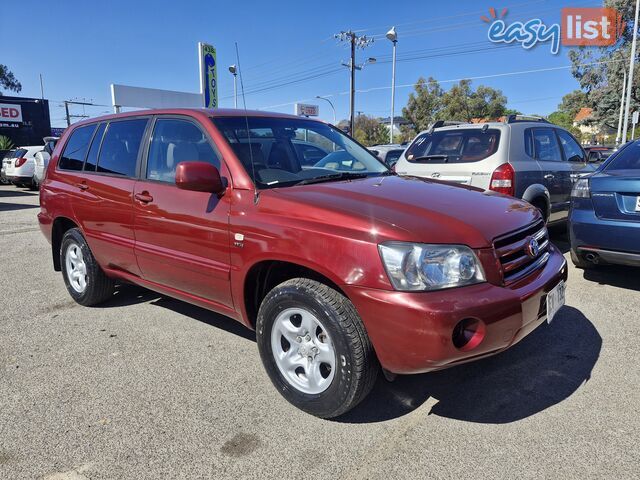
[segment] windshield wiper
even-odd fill
[[[351,179],[364,178],[368,176],[368,173],[345,172],[341,172],[307,179],[302,180],[295,185],[305,185],[325,182],[337,180]]]
[[[432,155],[427,155],[416,157],[410,160],[412,162],[418,162],[426,160],[439,159],[443,160],[445,164],[446,162],[447,164],[449,156],[444,154],[430,154]]]

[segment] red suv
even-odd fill
[[[301,409],[323,418],[341,415],[362,400],[371,389],[381,366],[387,375],[433,371],[495,354],[513,345],[554,314],[563,302],[567,272],[565,258],[550,242],[539,210],[514,198],[439,181],[396,176],[372,154],[333,126],[315,120],[263,112],[177,109],[124,113],[78,123],[67,130],[57,145],[41,188],[39,222],[52,246],[54,269],[61,272],[70,295],[81,305],[96,305],[111,297],[115,282],[130,282],[226,315],[256,330],[258,347],[264,366],[280,394]],[[312,144],[325,154],[314,165],[303,165],[296,144]]]

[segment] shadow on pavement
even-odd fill
[[[370,395],[353,410],[335,420],[347,423],[364,423],[384,421],[402,416],[419,407],[431,396],[438,401],[428,414],[470,422],[499,424],[513,422],[531,416],[564,400],[574,393],[589,378],[600,353],[602,340],[592,323],[577,309],[565,306],[550,325],[545,323],[512,348],[494,357],[442,371],[412,376],[398,376],[394,382],[388,383],[381,374]]]
[[[37,196],[39,192],[33,192],[17,190],[18,189],[12,190],[6,190],[2,189],[1,191],[0,189],[0,198],[3,197],[10,197],[31,196]]]
[[[564,254],[570,251],[570,244],[568,236],[566,223],[559,223],[561,224],[553,225],[548,227],[549,235],[551,242]]]
[[[247,328],[242,324],[235,320],[225,316],[183,301],[164,296],[160,294],[134,285],[122,284],[117,286],[114,295],[111,299],[96,308],[104,308],[119,307],[149,302],[152,305],[168,309],[180,314],[252,341],[256,342],[255,332]]]
[[[603,265],[595,268],[584,270],[583,275],[585,280],[596,282],[601,285],[608,285],[631,290],[640,291],[640,278],[637,267],[633,267],[609,265]]]
[[[9,211],[16,210],[29,209],[40,208],[40,206],[38,205],[21,204],[13,203],[0,202],[0,211]]]

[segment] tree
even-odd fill
[[[571,120],[573,120],[581,108],[586,107],[591,107],[591,104],[589,100],[588,95],[584,92],[580,90],[575,90],[565,95],[564,95],[561,102],[558,106],[558,111],[565,113],[571,116]]]
[[[569,52],[569,57],[572,63],[572,73],[588,97],[589,103],[594,109],[593,114],[594,121],[601,125],[605,125],[612,129],[617,129],[624,72],[628,70],[632,38],[634,30],[633,26],[635,2],[627,0],[605,0],[604,6],[614,8],[620,13],[626,25],[621,37],[615,45],[597,48],[591,47],[580,47],[573,49]],[[640,105],[640,82],[635,81],[631,93],[631,111],[637,110]],[[640,64],[636,57],[636,68],[634,72],[634,79],[640,78]]]
[[[406,107],[403,108],[403,117],[409,121],[412,127],[406,125],[402,134],[405,137],[415,135],[419,131],[427,129],[437,118],[442,106],[442,102],[443,90],[437,81],[431,77],[427,80],[422,77],[420,77],[414,87],[414,91],[409,96]]]
[[[440,119],[447,120],[453,120],[470,122],[473,118],[488,119],[497,119],[505,114],[507,100],[500,90],[497,90],[487,86],[481,85],[473,92],[470,80],[462,80],[457,84],[453,85],[450,90],[443,95],[442,102],[444,107],[439,114]]]
[[[17,93],[21,91],[22,87],[20,83],[6,65],[0,64],[0,86]]]
[[[354,131],[355,130],[354,138],[359,142],[365,146],[369,146],[379,144],[383,144],[387,142],[389,138],[389,130],[375,118],[366,115],[360,114],[355,119]]]
[[[547,118],[550,122],[560,126],[570,131],[576,137],[580,138],[581,132],[578,128],[573,126],[573,119],[575,118],[575,114],[572,114],[568,112],[558,110],[549,115]]]

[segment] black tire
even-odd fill
[[[31,183],[29,187],[30,190],[34,190],[35,191],[39,190],[39,184],[35,176],[35,174],[32,178]]]
[[[575,267],[577,268],[586,270],[595,268],[597,265],[592,262],[590,262],[582,258],[571,248],[570,253],[571,260]]]
[[[272,382],[285,399],[300,409],[320,418],[331,418],[341,415],[356,406],[371,390],[376,380],[379,370],[379,364],[363,324],[352,303],[344,296],[335,290],[319,282],[304,278],[295,278],[278,285],[268,293],[260,305],[256,325],[258,347],[263,364]],[[320,393],[310,394],[302,391],[294,386],[281,372],[276,363],[272,349],[271,339],[272,329],[278,314],[289,308],[301,308],[308,311],[318,319],[326,329],[336,354],[336,370],[328,387]]]
[[[103,302],[112,296],[114,291],[114,281],[105,275],[101,268],[95,260],[89,247],[81,232],[78,228],[72,228],[65,233],[62,239],[60,251],[60,262],[63,278],[68,291],[72,298],[78,303],[84,306],[92,306]],[[84,276],[86,285],[82,291],[78,291],[72,286],[67,269],[66,256],[69,252],[69,248],[75,244],[80,250],[82,255],[83,263],[86,267],[86,275]]]

